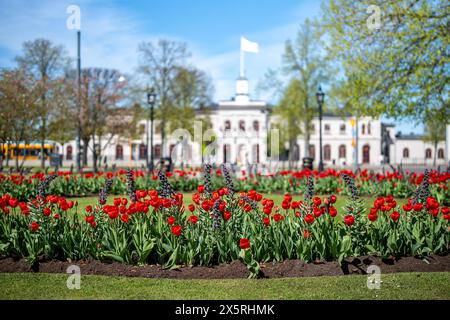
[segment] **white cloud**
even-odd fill
[[[68,16],[66,9],[68,5],[75,4],[79,5],[81,9],[81,41],[82,67],[103,67],[114,68],[126,73],[133,73],[138,63],[138,44],[144,41],[151,41],[163,37],[187,42],[190,49],[193,54],[192,59],[193,64],[205,71],[211,76],[215,89],[215,100],[229,99],[234,93],[235,81],[239,74],[239,36],[236,37],[236,47],[222,53],[213,55],[209,54],[196,43],[183,39],[178,39],[172,35],[155,34],[148,32],[144,26],[145,21],[141,21],[137,14],[131,11],[98,4],[91,0],[77,1],[31,1],[18,0],[14,1],[3,1],[0,5],[0,18],[1,24],[0,45],[5,51],[20,55],[22,43],[39,37],[44,37],[65,46],[70,56],[76,58],[76,31],[66,29],[66,20]],[[299,24],[295,22],[245,35],[250,39],[259,43],[260,47],[260,54],[246,54],[245,59],[246,74],[249,79],[252,97],[256,99],[255,87],[268,68],[278,68],[281,64],[281,58],[285,40],[294,36]],[[15,63],[11,60],[1,59],[2,65],[11,66]],[[304,7],[299,7],[300,12]]]

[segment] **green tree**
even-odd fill
[[[426,111],[433,105],[448,107],[449,78],[450,62],[449,32],[450,4],[446,1],[410,0],[398,1],[378,0],[372,1],[330,0],[323,6],[321,24],[328,36],[328,52],[338,66],[342,68],[342,80],[339,90],[347,93],[343,103],[350,101],[353,110],[359,110],[360,114],[376,116],[383,114],[396,118],[411,117],[419,121],[424,119]]]
[[[281,93],[281,100],[280,105],[282,110],[278,111],[282,121],[289,123],[288,128],[280,128],[285,132],[281,136],[281,140],[286,139],[291,146],[295,140],[294,134],[302,134],[304,141],[304,155],[309,157],[309,144],[311,133],[311,122],[313,118],[317,113],[317,107],[316,94],[319,84],[324,84],[332,72],[327,57],[324,52],[323,48],[322,31],[313,23],[309,20],[305,20],[300,26],[295,41],[287,40],[285,46],[285,51],[283,55],[283,64],[281,72],[289,79],[287,88],[283,88],[280,81],[276,76],[279,72],[270,69],[266,74],[265,79],[258,89],[263,89],[271,87],[275,89],[278,94]],[[294,124],[299,127],[294,129]],[[290,151],[290,156],[294,153]]]
[[[21,68],[25,70],[29,74],[33,75],[34,79],[42,86],[42,92],[38,106],[37,119],[39,120],[38,125],[38,135],[41,145],[41,167],[45,169],[45,159],[44,148],[45,140],[50,136],[49,123],[55,114],[55,93],[54,88],[56,79],[64,74],[65,69],[69,63],[67,56],[63,47],[55,45],[50,41],[46,39],[37,39],[32,41],[28,41],[23,44],[23,52],[21,56],[17,56],[16,60]]]
[[[36,82],[33,77],[28,74],[22,69],[16,69],[12,70],[1,70],[0,76],[0,144],[7,146],[9,153],[12,146],[15,150],[15,162],[16,170],[18,171],[22,168],[25,158],[19,165],[18,150],[20,142],[26,144],[32,140],[35,134],[36,120],[38,118],[39,104],[39,100],[42,94],[42,87],[39,82]],[[3,164],[3,154],[2,159]]]
[[[446,137],[446,126],[449,122],[450,116],[450,111],[447,109],[435,109],[427,111],[426,120],[425,133],[424,140],[433,144],[434,148],[434,155],[433,166],[436,166],[437,148],[438,142],[445,141]]]

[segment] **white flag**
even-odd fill
[[[249,41],[245,37],[241,37],[241,51],[254,53],[258,53],[259,49],[258,43]]]

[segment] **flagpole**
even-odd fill
[[[243,78],[244,78],[244,52],[241,47],[240,54],[240,77]]]

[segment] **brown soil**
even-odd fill
[[[238,261],[213,267],[182,267],[172,270],[164,269],[157,265],[133,266],[115,262],[107,263],[94,260],[86,260],[74,262],[64,261],[56,261],[40,262],[37,268],[32,269],[24,260],[15,260],[11,258],[0,258],[0,272],[28,272],[65,273],[69,265],[76,264],[81,268],[81,274],[157,278],[184,279],[216,279],[247,278],[249,273],[245,265]],[[336,262],[305,263],[298,260],[289,260],[279,263],[265,263],[260,266],[266,278],[300,277],[327,276],[355,274],[366,274],[367,267],[372,264],[379,266],[382,273],[411,272],[450,272],[450,253],[430,256],[425,260],[412,257],[406,257],[395,260],[383,260],[377,257],[369,256],[346,259],[341,266]]]

